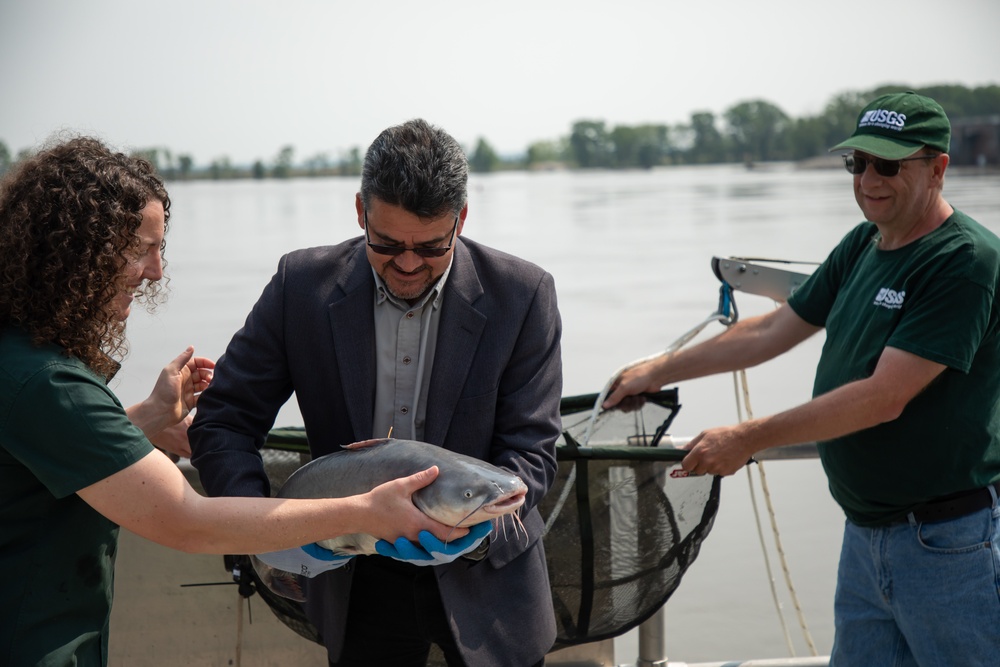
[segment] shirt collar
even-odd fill
[[[382,305],[387,301],[399,309],[405,311],[422,309],[430,301],[433,309],[437,310],[440,306],[443,294],[443,289],[448,278],[454,262],[454,254],[452,260],[445,271],[439,278],[431,289],[424,296],[420,301],[412,305],[391,295],[386,288],[383,280],[372,266],[372,273],[376,284],[375,297],[375,307]]]

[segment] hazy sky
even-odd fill
[[[867,89],[883,83],[980,85],[1000,83],[1000,3],[996,0],[827,1],[797,0],[614,0],[447,1],[195,0],[0,0],[0,138],[13,152],[35,145],[61,129],[94,134],[123,149],[160,145],[193,156],[197,165],[225,155],[235,162],[271,161],[283,145],[294,145],[296,162],[324,151],[334,158],[354,145],[364,149],[383,128],[417,116],[442,126],[468,147],[483,136],[501,153],[520,153],[532,142],[566,136],[575,119],[598,119],[613,124],[684,123],[693,111],[721,112],[739,101],[761,98],[796,116],[819,113],[834,94]]]

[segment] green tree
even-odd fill
[[[588,120],[581,120],[573,124],[569,140],[570,153],[577,166],[584,168],[605,168],[612,166],[613,145],[606,129],[604,121]]]
[[[632,126],[621,125],[613,127],[609,135],[613,152],[613,166],[617,168],[629,168],[637,166],[640,141],[638,129]]]
[[[853,132],[861,109],[877,95],[858,91],[839,93],[831,99],[826,106],[821,116],[821,120],[823,135],[821,143],[828,148],[842,141]]]
[[[724,113],[729,135],[733,141],[735,148],[744,161],[767,161],[782,157],[781,137],[789,122],[789,117],[777,106],[764,100],[752,100],[736,104]]]
[[[665,125],[644,125],[639,127],[641,138],[637,155],[638,167],[648,169],[668,163],[670,156],[673,151],[670,141],[669,128]]]
[[[281,148],[275,159],[274,166],[272,169],[272,177],[277,178],[289,178],[292,174],[292,167],[294,155],[294,149],[292,145],[287,145]]]
[[[360,149],[357,147],[353,147],[346,153],[342,153],[340,158],[339,173],[344,176],[360,176],[362,168],[362,158]]]
[[[11,154],[5,142],[0,139],[0,174],[5,173],[10,167],[12,162],[11,158]]]
[[[253,164],[251,170],[252,178],[258,180],[262,180],[266,178],[266,169],[263,162],[258,159]]]
[[[307,171],[308,175],[314,177],[328,175],[331,170],[331,161],[328,152],[318,152],[304,161],[304,165]]]
[[[690,131],[692,135],[690,148],[686,152],[688,162],[700,164],[723,162],[726,157],[726,141],[717,127],[715,115],[708,111],[700,111],[691,114]]]
[[[492,172],[500,165],[500,159],[494,149],[484,138],[480,137],[477,141],[476,146],[470,160],[470,166],[473,172]]]
[[[188,154],[180,154],[177,159],[178,165],[178,174],[180,179],[185,180],[189,179],[191,176],[193,168],[193,158]]]
[[[210,177],[214,180],[219,180],[233,178],[235,175],[235,171],[232,166],[230,159],[225,155],[212,161],[209,168]]]
[[[550,168],[558,164],[563,164],[566,159],[567,152],[565,139],[555,141],[540,141],[530,144],[526,152],[525,161],[526,168],[531,169]]]
[[[802,160],[826,153],[831,144],[825,140],[826,132],[826,124],[823,118],[818,116],[809,117],[791,120],[786,131],[786,142],[788,149],[788,157],[794,160]]]
[[[988,116],[1000,113],[1000,85],[989,85],[974,89],[974,99],[972,103],[972,108],[968,110],[968,116]]]
[[[616,168],[634,168],[638,167],[647,169],[663,164],[666,157],[670,152],[671,148],[668,141],[669,132],[667,126],[647,124],[636,126],[617,126],[610,132],[610,138],[613,148],[613,163]]]

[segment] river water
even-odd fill
[[[717,309],[719,283],[709,267],[712,256],[764,257],[817,263],[862,218],[851,193],[851,177],[842,169],[799,170],[786,163],[748,170],[740,166],[675,167],[643,172],[559,172],[474,175],[471,179],[465,236],[539,263],[555,276],[564,328],[563,349],[566,395],[599,391],[618,367],[662,349]],[[129,323],[130,355],[113,387],[126,405],[146,397],[158,370],[190,343],[203,356],[218,358],[271,276],[282,253],[300,247],[335,243],[360,233],[353,207],[357,178],[274,181],[192,182],[168,184],[173,205],[167,247],[170,301],[153,315],[135,308]],[[742,472],[723,481],[720,513],[699,557],[665,609],[667,654],[671,660],[700,661],[789,656],[781,619],[786,622],[796,655],[810,654],[781,570],[756,471],[752,481],[764,528],[764,549],[756,527],[748,475]],[[765,467],[788,571],[817,652],[828,655],[833,637],[832,600],[843,517],[830,498],[819,462],[771,461]],[[769,414],[807,400],[822,340],[820,334],[781,358],[749,371],[750,402],[755,415]],[[682,408],[672,427],[675,435],[693,435],[705,428],[738,420],[732,376],[719,376],[684,383],[679,387]],[[951,172],[945,185],[945,198],[996,232],[1000,232],[1000,173]],[[741,317],[775,307],[768,298],[736,293]],[[616,662],[631,663],[637,655],[635,632],[616,640]],[[276,425],[300,425],[298,411],[291,403],[280,412]],[[771,563],[780,609],[774,603],[765,560]],[[701,337],[721,332],[721,325],[709,325]]]

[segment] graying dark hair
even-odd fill
[[[457,216],[467,201],[468,160],[459,143],[445,131],[428,123],[420,118],[383,130],[367,150],[362,171],[361,196],[366,210],[374,197],[387,204],[400,207],[421,218],[437,218],[449,213]]]

